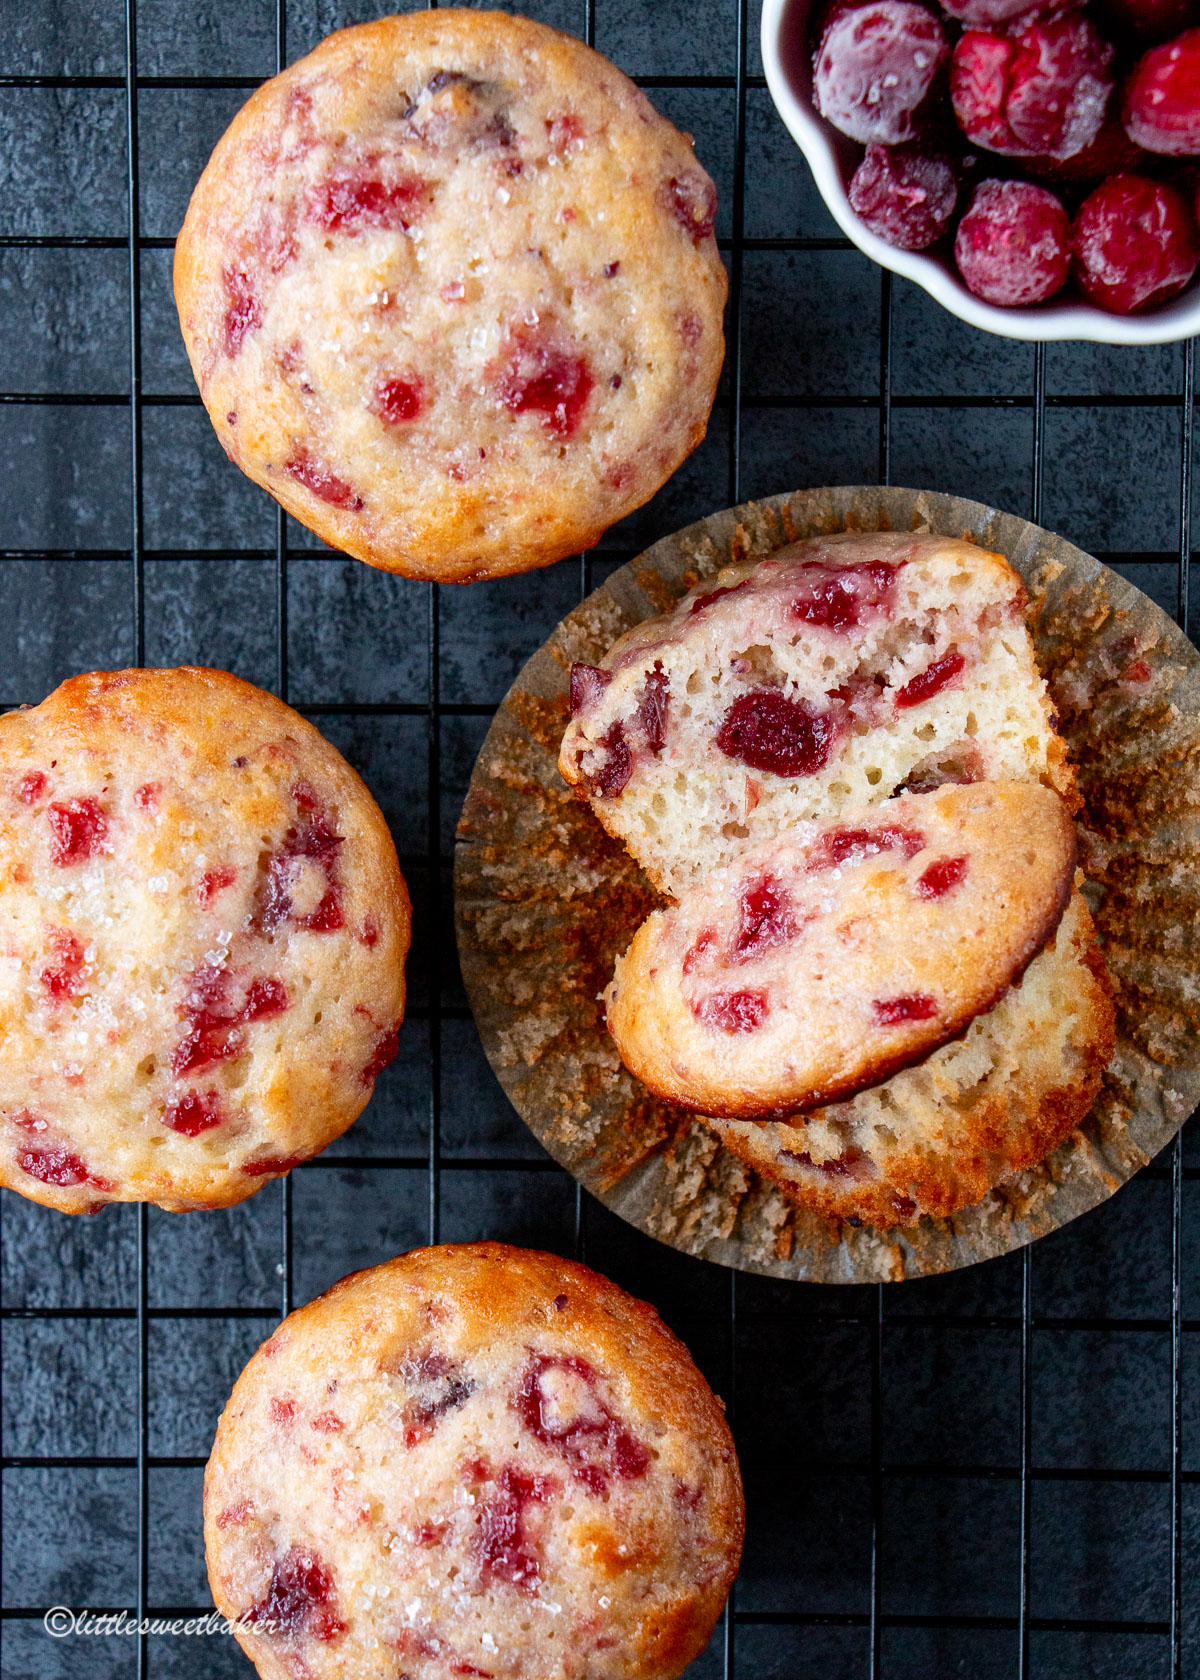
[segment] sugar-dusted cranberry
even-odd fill
[[[16,797],[27,806],[35,804],[45,795],[49,785],[49,778],[43,772],[35,771],[26,774],[19,779],[15,789]]]
[[[582,121],[578,115],[572,112],[557,112],[545,119],[549,148],[552,153],[559,156],[571,150],[577,149],[583,137],[584,130]]]
[[[940,859],[929,865],[916,882],[917,893],[925,899],[934,900],[944,896],[962,883],[968,873],[968,859],[965,855]]]
[[[632,773],[632,756],[621,722],[615,722],[600,740],[583,778],[594,797],[615,798],[626,786]],[[602,750],[604,757],[595,756]]]
[[[664,185],[663,198],[668,208],[684,229],[698,245],[711,236],[715,225],[717,206],[716,190],[711,180],[704,176],[688,174],[682,177],[671,176]]]
[[[342,1418],[335,1412],[327,1410],[314,1417],[311,1422],[311,1427],[319,1433],[326,1434],[340,1433],[344,1430],[345,1424]]]
[[[739,921],[732,948],[733,961],[747,962],[755,959],[766,951],[788,943],[798,932],[798,924],[790,898],[780,882],[769,876],[764,876],[744,887],[739,898],[738,909]]]
[[[957,173],[947,159],[917,144],[892,147],[871,145],[852,176],[848,192],[851,205],[868,228],[894,248],[912,251],[925,250],[945,234],[956,206],[958,191]]]
[[[494,381],[499,401],[513,414],[539,414],[548,433],[563,440],[576,435],[595,381],[585,358],[573,344],[524,328],[511,334],[505,355]]]
[[[705,955],[716,943],[716,931],[712,928],[707,928],[702,930],[693,944],[685,953],[682,960],[682,971],[684,975],[690,974]]]
[[[271,1397],[268,1408],[271,1421],[277,1425],[285,1427],[290,1426],[294,1421],[296,1413],[296,1402],[290,1397],[276,1395]]]
[[[419,417],[424,409],[424,385],[421,379],[416,375],[408,377],[381,378],[377,381],[372,394],[371,407],[388,425],[397,425],[409,422]]]
[[[837,6],[825,26],[814,60],[813,98],[819,112],[839,131],[863,143],[897,144],[914,138],[919,118],[950,50],[937,16],[912,0],[875,0],[872,4]]]
[[[1021,157],[1050,156],[1064,160],[1090,145],[1100,132],[1114,81],[1110,72],[1114,52],[1083,13],[1074,11],[1058,16],[1036,17],[1008,36],[968,29],[955,46],[950,75],[952,103],[959,125],[973,143],[1001,153]]]
[[[1126,84],[1123,107],[1124,126],[1132,141],[1150,152],[1175,156],[1200,154],[1200,27],[1188,29],[1172,40],[1150,49],[1139,61]]]
[[[429,1437],[442,1417],[461,1408],[476,1390],[477,1384],[450,1358],[436,1349],[404,1361],[399,1372],[411,1392],[403,1411],[404,1445],[410,1449]]]
[[[290,1005],[285,984],[278,978],[261,976],[247,982],[245,976],[223,968],[203,966],[190,977],[184,998],[186,1033],[172,1054],[171,1069],[177,1079],[243,1053],[246,1044],[243,1025],[281,1015]]]
[[[900,709],[907,709],[922,703],[935,696],[956,680],[965,667],[965,658],[956,648],[952,648],[912,678],[895,693],[895,706]]]
[[[223,1530],[233,1526],[237,1526],[244,1522],[256,1509],[254,1502],[249,1499],[241,1499],[223,1509],[217,1517],[216,1522],[217,1528]]]
[[[166,1105],[163,1114],[163,1124],[184,1136],[194,1137],[214,1128],[222,1123],[225,1117],[220,1100],[215,1092],[200,1092],[190,1091]]]
[[[1079,206],[1073,230],[1074,277],[1089,300],[1102,308],[1122,315],[1152,307],[1176,295],[1190,281],[1200,261],[1200,241],[1190,208],[1180,191],[1168,184],[1130,173],[1106,180]]]
[[[769,1011],[768,999],[764,992],[756,990],[738,990],[712,993],[692,1003],[693,1013],[703,1026],[731,1034],[743,1034],[757,1030],[766,1018]]]
[[[261,327],[263,318],[262,303],[254,283],[244,270],[227,267],[222,274],[227,301],[223,325],[224,350],[226,357],[232,359],[237,357],[248,334]]]
[[[334,831],[329,816],[297,797],[302,816],[298,824],[288,830],[278,851],[269,859],[266,881],[260,893],[254,921],[260,932],[270,934],[286,919],[298,927],[317,932],[333,932],[344,925],[341,886],[337,876],[337,860],[345,838]],[[325,890],[318,904],[305,911],[297,911],[293,895],[306,860],[324,875]]]
[[[901,566],[892,562],[869,561],[842,567],[830,566],[818,560],[801,565],[799,582],[789,611],[793,618],[839,632],[858,627],[868,620],[884,615],[890,609],[895,577]]]
[[[84,1185],[107,1192],[113,1188],[110,1182],[92,1173],[80,1156],[62,1144],[48,1143],[41,1146],[27,1148],[17,1153],[17,1164],[23,1172],[41,1183],[58,1187],[70,1187]]]
[[[235,882],[239,873],[234,865],[220,865],[203,873],[196,889],[197,902],[201,908],[209,908],[213,899]]]
[[[398,1031],[393,1028],[378,1037],[370,1059],[364,1068],[361,1077],[364,1085],[373,1085],[380,1075],[395,1059],[398,1053]]]
[[[54,928],[49,933],[50,959],[40,976],[42,985],[53,999],[63,999],[76,996],[82,989],[82,973],[84,966],[84,948],[78,937],[68,929]]]
[[[988,302],[1003,306],[1023,306],[1039,303],[1055,295],[1065,283],[1070,269],[1071,237],[1070,224],[1060,200],[1045,187],[1018,180],[988,180],[978,184],[970,206],[960,222],[955,241],[955,258],[960,274],[971,291]]]
[[[350,169],[331,176],[310,189],[306,204],[306,216],[327,231],[354,236],[371,229],[408,229],[432,201],[429,181],[414,174],[403,174],[387,179],[367,168]]]
[[[566,1458],[577,1480],[595,1494],[604,1494],[612,1477],[629,1480],[642,1476],[650,1465],[649,1453],[599,1395],[596,1370],[585,1360],[570,1356],[539,1356],[526,1368],[513,1403],[526,1429]]]
[[[345,1623],[337,1617],[335,1583],[330,1569],[309,1547],[293,1546],[275,1563],[266,1596],[252,1606],[244,1619],[264,1634],[292,1642],[303,1634],[325,1643],[334,1640],[345,1630]]]
[[[695,615],[707,610],[723,597],[733,595],[753,586],[754,579],[747,578],[734,585],[718,587],[694,599],[689,610],[689,616]]]
[[[360,511],[365,505],[362,498],[349,483],[334,473],[328,465],[306,450],[301,449],[288,460],[284,469],[287,474],[324,502],[353,512]]]
[[[634,714],[634,722],[652,753],[657,757],[661,752],[666,740],[666,721],[669,696],[669,678],[662,668],[661,662],[656,662],[654,667],[647,675],[642,695]]]
[[[299,1155],[284,1157],[277,1156],[261,1157],[241,1164],[240,1170],[243,1174],[252,1178],[283,1175],[303,1163],[305,1157]]]
[[[527,1530],[530,1506],[549,1504],[560,1491],[556,1479],[505,1465],[496,1477],[479,1461],[468,1467],[467,1475],[473,1480],[490,1483],[488,1492],[476,1509],[472,1551],[484,1575],[534,1595],[541,1577],[540,1552]]]
[[[109,822],[107,813],[93,797],[83,797],[49,805],[47,814],[51,830],[51,859],[56,866],[64,867],[89,859],[107,849]]]
[[[569,683],[569,700],[571,716],[576,717],[596,703],[611,683],[612,673],[595,666],[581,662],[574,662],[571,668]]]
[[[835,719],[827,712],[818,712],[803,700],[791,700],[777,689],[759,688],[742,695],[730,706],[715,737],[715,744],[724,754],[756,769],[784,776],[812,775],[823,768],[831,756],[838,731]]]
[[[906,860],[924,848],[925,837],[915,830],[896,824],[883,824],[870,828],[843,828],[826,831],[815,844],[808,868],[814,871],[856,863],[888,851],[899,851]]]
[[[913,993],[874,1001],[872,1007],[874,1018],[878,1025],[891,1025],[911,1021],[921,1021],[935,1018],[938,1012],[936,1000],[928,994]]]

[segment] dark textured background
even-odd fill
[[[750,1527],[734,1611],[691,1672],[700,1680],[1151,1679],[1200,1674],[1200,1367],[1200,1152],[1187,1139],[1100,1209],[1031,1251],[941,1280],[840,1291],[735,1276],[655,1246],[582,1197],[519,1123],[487,1069],[454,967],[447,881],[455,815],[490,713],[524,659],[585,590],[647,541],[739,498],[821,483],[892,482],[956,492],[1035,517],[1112,562],[1173,613],[1180,609],[1193,370],[1186,348],[1027,347],[974,332],[849,248],[824,210],[762,84],[754,0],[546,0],[529,11],[594,40],[688,131],[722,192],[718,230],[731,270],[730,361],[708,439],[668,486],[589,558],[518,579],[443,591],[385,576],[322,549],[225,461],[194,393],[170,301],[171,240],[211,144],[279,52],[276,0],[140,0],[132,23],[119,0],[0,0],[0,469],[0,705],[34,701],[75,670],[129,663],[211,662],[287,694],[361,769],[392,824],[417,906],[411,1005],[399,1055],[361,1121],[322,1157],[229,1212],[180,1216],[122,1206],[72,1220],[2,1192],[3,1670],[6,1679],[149,1674],[198,1680],[250,1673],[231,1640],[49,1640],[39,1622],[45,1606],[206,1608],[199,1507],[202,1469],[220,1407],[239,1368],[281,1315],[347,1272],[426,1240],[490,1236],[577,1253],[659,1307],[732,1407],[747,1485]],[[387,6],[292,0],[285,19],[286,57]]]

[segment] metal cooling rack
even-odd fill
[[[589,1260],[664,1308],[728,1401],[747,1471],[750,1536],[745,1569],[696,1679],[880,1680],[897,1675],[1171,1677],[1200,1673],[1200,1600],[1186,1562],[1200,1550],[1199,1455],[1184,1457],[1199,1399],[1184,1379],[1200,1316],[1184,1315],[1187,1185],[1200,1177],[1180,1140],[1136,1181],[1144,1188],[1133,1219],[1114,1214],[1129,1192],[1061,1236],[965,1278],[848,1291],[773,1284],[684,1260],[629,1234],[532,1148],[473,1155],[444,1149],[445,1081],[470,1018],[452,973],[447,855],[439,833],[447,719],[487,719],[492,703],[444,699],[445,598],[438,588],[403,584],[405,608],[423,603],[427,699],[320,703],[294,690],[289,671],[289,564],[321,555],[278,511],[273,546],[187,547],[187,559],[255,561],[274,568],[274,687],[302,711],[328,719],[409,718],[425,726],[427,847],[401,857],[415,889],[423,982],[409,1017],[428,1033],[427,1149],[330,1152],[253,1200],[278,1203],[274,1302],[164,1304],[152,1298],[152,1212],[131,1212],[132,1274],[123,1304],[30,1302],[26,1283],[61,1244],[63,1220],[2,1198],[5,1245],[3,1527],[6,1557],[0,1628],[6,1675],[205,1675],[250,1673],[240,1652],[144,1636],[91,1649],[49,1639],[37,1625],[50,1602],[168,1617],[205,1612],[208,1603],[165,1600],[153,1585],[161,1549],[176,1542],[151,1491],[156,1472],[199,1472],[205,1455],[154,1450],[154,1395],[189,1381],[186,1357],[154,1374],[156,1324],[199,1338],[205,1324],[248,1322],[256,1339],[296,1303],[297,1181],[319,1181],[318,1200],[340,1175],[359,1187],[383,1172],[426,1186],[413,1241],[484,1232],[445,1229],[446,1182],[502,1176],[486,1234],[536,1237],[548,1185],[566,1214],[543,1240]],[[898,419],[907,410],[1031,410],[1028,516],[1040,523],[1049,460],[1047,414],[1084,408],[1094,429],[1107,409],[1167,410],[1173,428],[1177,493],[1177,546],[1103,552],[1132,572],[1173,564],[1174,611],[1188,629],[1195,344],[1176,348],[1177,389],[1047,394],[1047,349],[1033,351],[1031,389],[913,394],[898,389],[893,277],[876,272],[879,352],[872,389],[762,393],[746,380],[748,254],[850,252],[840,236],[747,236],[747,183],[767,165],[747,126],[766,111],[751,0],[656,8],[646,0],[550,0],[540,14],[607,48],[606,7],[636,36],[637,13],[673,16],[680,35],[737,13],[732,73],[638,76],[650,90],[720,93],[733,120],[730,217],[722,243],[730,273],[727,367],[717,413],[726,427],[726,456],[710,448],[692,517],[762,490],[863,479],[859,463],[810,479],[800,453],[794,480],[751,484],[748,415],[802,409],[814,429],[842,409],[876,417],[878,480],[891,482]],[[105,392],[5,390],[0,407],[47,404],[128,411],[130,546],[6,547],[2,562],[124,561],[133,661],[145,662],[149,561],[180,556],[147,544],[145,418],[155,407],[198,407],[198,396],[145,388],[143,258],[173,240],[142,233],[141,98],[151,90],[252,90],[258,77],[139,75],[139,25],[160,0],[125,0],[123,74],[0,74],[13,124],[21,125],[20,94],[105,90],[123,94],[128,224],[125,236],[20,231],[19,196],[0,250],[116,249],[128,253],[128,388]],[[1078,1401],[1119,1430],[1135,1419],[1145,1447],[1083,1462],[1042,1451],[1037,1407],[1062,1391],[1061,1370],[1040,1378],[1039,1351],[1053,1336],[1123,1338],[1129,1355],[1085,1368]],[[73,1434],[68,1451],[20,1450],[31,1411],[49,1408],[49,1445],[74,1343],[118,1350],[95,1380],[96,1441]],[[953,1348],[988,1344],[995,1360],[998,1418],[980,1405],[975,1451],[937,1452],[940,1406],[973,1422],[991,1355],[964,1381]],[[273,29],[276,67],[289,58],[289,23],[312,40],[356,13],[271,1],[246,15]],[[93,1472],[134,1480],[123,1524],[86,1493],[73,1506],[66,1482]],[[619,531],[577,565],[580,593],[644,544]],[[1042,1504],[1046,1490],[1081,1487],[1116,1501],[1110,1520]],[[137,1410],[130,1451],[84,1451],[113,1434],[99,1415],[122,1399]],[[1084,1271],[1118,1280],[1099,1310],[1083,1310],[1063,1280]],[[1145,1241],[1154,1248],[1145,1298],[1122,1308],[1121,1272],[1145,1266]],[[105,1597],[105,1564],[87,1574],[88,1549],[122,1568],[131,1590]],[[60,1472],[57,1515],[41,1515],[35,1475]],[[1105,1543],[1129,1525],[1137,1555],[1106,1562]],[[1059,1591],[1072,1567],[1083,1582],[1103,1572],[1104,1594]],[[197,1544],[199,1504],[185,1510],[178,1545]],[[923,328],[933,358],[946,355],[937,312]],[[40,700],[0,675],[3,705]],[[961,1540],[968,1557],[962,1580],[945,1592]],[[935,459],[924,482],[972,495],[973,485],[940,483]],[[686,521],[650,515],[656,536]],[[20,10],[8,4],[8,33],[20,39]],[[966,1540],[980,1524],[990,1530],[981,1552]],[[206,1378],[219,1406],[229,1378]],[[850,1414],[848,1447],[832,1416]],[[1072,1562],[1082,1521],[1086,1558]],[[939,1515],[966,1488],[968,1504]],[[486,1100],[468,1077],[468,1100]]]

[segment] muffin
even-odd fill
[[[229,1205],[320,1150],[354,1121],[397,1047],[410,921],[408,897],[387,825],[361,780],[311,725],[274,697],[223,671],[185,668],[87,674],[70,679],[38,706],[0,717],[0,1183],[65,1212],[89,1212],[109,1201],[145,1200],[171,1210]]]
[[[218,145],[195,191],[175,251],[175,292],[188,353],[208,412],[229,457],[321,538],[371,564],[412,577],[458,582],[528,570],[594,544],[609,525],[647,500],[703,437],[722,359],[726,278],[713,234],[716,192],[690,145],[621,72],[581,42],[526,17],[442,8],[384,19],[340,32],[254,93]]]
[[[799,823],[687,891],[678,905],[652,914],[637,932],[606,993],[608,1024],[625,1065],[662,1100],[726,1118],[766,1119],[804,1112],[879,1084],[964,1031],[1013,984],[1055,930],[1073,890],[1076,845],[1072,819],[1058,795],[1032,781],[959,785],[848,810],[822,823]]]
[[[639,623],[616,642],[598,667],[576,664],[571,675],[572,720],[561,743],[560,769],[608,831],[623,842],[657,888],[673,896],[793,824],[951,781],[1032,779],[1073,799],[1073,779],[1023,619],[1026,591],[1007,560],[964,541],[906,534],[873,533],[812,539],[781,548],[764,560],[733,566],[693,589],[671,613]]]
[[[720,1406],[683,1347],[650,1308],[586,1268],[550,1255],[483,1243],[422,1249],[348,1278],[286,1320],[246,1367],[221,1418],[205,1481],[205,1539],[213,1598],[265,1680],[304,1674],[311,1680],[446,1680],[463,1674],[513,1680],[671,1680],[704,1647],[732,1583],[742,1546],[743,1502],[733,1444]]]

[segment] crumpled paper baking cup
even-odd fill
[[[546,1149],[604,1204],[640,1230],[687,1253],[744,1270],[823,1283],[891,1280],[942,1272],[1018,1248],[1103,1201],[1165,1146],[1200,1100],[1200,656],[1170,619],[1136,588],[1069,543],[1034,525],[971,501],[897,488],[839,488],[805,491],[721,512],[664,539],[621,569],[567,617],[524,667],[498,711],[478,759],[460,821],[455,871],[456,921],[463,976],[487,1056],[510,1100]],[[794,1206],[721,1147],[701,1121],[658,1102],[625,1070],[605,1027],[600,995],[638,924],[659,900],[630,858],[561,780],[555,762],[568,715],[568,674],[574,660],[598,663],[614,639],[636,622],[669,609],[694,583],[728,564],[812,535],[884,529],[959,535],[1007,556],[1026,581],[1036,648],[1079,772],[1081,850],[1097,925],[1116,992],[1119,1043],[1100,1095],[1084,1124],[1038,1168],[1010,1177],[981,1202],[952,1217],[885,1233],[834,1225]]]

